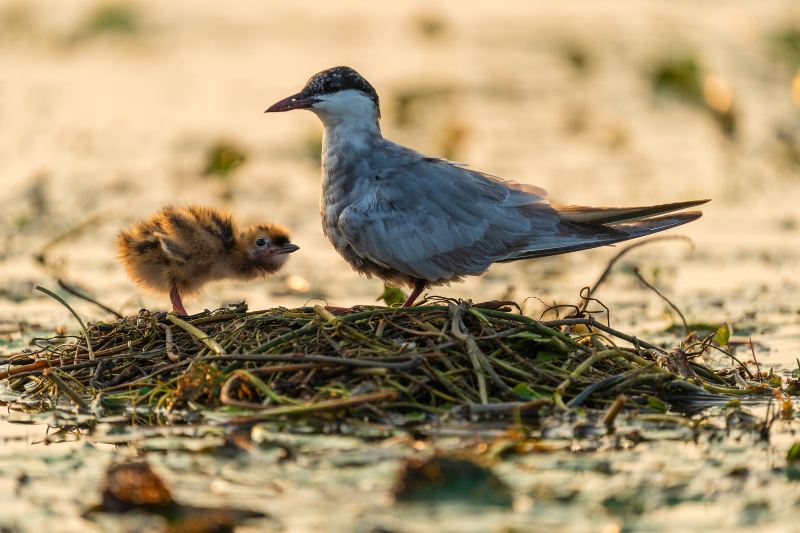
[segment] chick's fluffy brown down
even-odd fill
[[[278,269],[267,269],[249,254],[247,241],[255,227],[241,233],[234,218],[225,211],[201,206],[169,207],[119,233],[117,241],[120,258],[131,278],[138,284],[157,293],[167,293],[175,286],[183,295],[198,292],[206,282],[227,278],[250,279]],[[275,238],[288,242],[288,232],[280,226],[269,224],[257,226]]]

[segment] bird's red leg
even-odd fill
[[[409,296],[405,302],[402,307],[411,307],[414,303],[417,298],[418,298],[425,288],[427,283],[423,280],[416,280],[414,288],[412,292]]]
[[[177,287],[173,286],[170,292],[170,299],[173,306],[173,311],[183,316],[189,316],[183,305],[181,297]]]

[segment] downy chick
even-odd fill
[[[131,279],[139,285],[156,293],[169,293],[173,310],[187,316],[181,297],[200,291],[205,284],[211,281],[225,279],[248,280],[278,271],[286,262],[289,254],[300,248],[291,243],[287,229],[275,224],[259,224],[240,231],[236,220],[224,210],[201,206],[192,205],[184,207],[169,207],[119,233],[117,239],[119,256]]]

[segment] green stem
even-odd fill
[[[224,354],[224,349],[212,338],[211,338],[198,328],[187,322],[177,317],[175,314],[169,313],[166,318],[175,325],[181,328],[201,342],[213,352],[218,355]]]
[[[94,359],[94,355],[90,339],[85,325],[81,318],[67,302],[59,296],[51,291],[43,287],[36,285],[35,289],[51,297],[60,303],[73,315],[80,325],[82,332],[87,344],[87,350],[89,355],[89,359]]]

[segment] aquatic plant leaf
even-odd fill
[[[727,346],[731,335],[731,328],[729,324],[726,323],[719,327],[716,331],[713,338],[714,342],[721,346]]]
[[[800,463],[800,442],[795,442],[790,448],[787,454],[787,462],[792,463]]]
[[[531,388],[528,384],[524,383],[519,383],[513,388],[513,392],[522,397],[529,400],[544,399],[552,399],[552,393],[544,393]]]
[[[667,412],[669,408],[668,404],[661,400],[653,396],[647,396],[647,405],[652,408],[658,411],[663,413]]]
[[[533,393],[527,384],[523,383],[518,383],[513,389],[514,393],[527,399],[533,399]]]
[[[534,399],[534,392],[530,389],[528,385],[524,383],[518,383],[513,389],[514,393],[523,397],[527,399]]]
[[[786,474],[788,479],[792,481],[800,481],[800,442],[795,442],[790,448],[787,453],[787,465]]]
[[[552,352],[548,351],[540,351],[536,357],[537,361],[548,362],[554,361],[562,359],[562,354]]]
[[[569,353],[569,349],[564,342],[556,337],[549,337],[530,332],[521,332],[510,336],[511,339],[516,340],[512,348],[516,350],[521,350],[535,348],[544,349],[559,354],[564,354]]]
[[[383,300],[386,305],[390,307],[403,304],[407,298],[405,294],[401,289],[384,285],[384,291],[375,301],[379,301]]]

